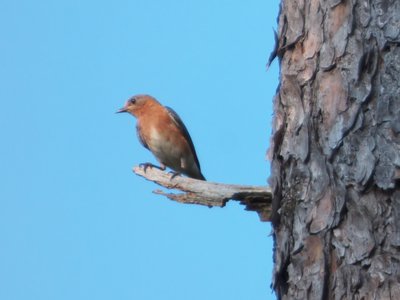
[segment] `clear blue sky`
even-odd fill
[[[2,107],[0,111],[1,160],[0,191],[0,300],[126,299],[155,300],[274,299],[270,287],[272,268],[272,243],[269,224],[260,222],[256,213],[244,211],[243,206],[233,203],[222,209],[178,204],[151,193],[158,186],[132,174],[131,167],[143,162],[156,162],[151,154],[137,142],[134,117],[113,114],[132,94],[149,93],[178,112],[188,128],[196,147],[204,175],[210,180],[219,182],[264,185],[269,174],[269,165],[265,157],[271,130],[272,101],[278,82],[277,62],[267,73],[265,65],[274,43],[272,27],[276,28],[278,1],[265,0],[235,1],[229,0],[175,1],[43,1],[3,1],[0,5],[0,97]]]

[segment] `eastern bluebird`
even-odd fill
[[[160,169],[164,170],[168,167],[178,173],[182,173],[192,178],[203,180],[205,179],[201,172],[200,166],[192,140],[186,127],[176,112],[170,108],[162,105],[153,97],[146,95],[135,95],[126,102],[124,107],[120,109],[117,113],[127,112],[136,117],[137,121],[136,127],[138,137],[143,146],[152,152],[160,164]]]

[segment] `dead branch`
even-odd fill
[[[164,172],[156,168],[148,167],[145,171],[144,167],[137,166],[132,169],[136,174],[146,179],[166,188],[179,190],[185,193],[167,193],[160,190],[155,190],[154,193],[166,196],[170,199],[182,203],[204,205],[210,207],[218,206],[223,207],[230,200],[235,200],[246,206],[246,210],[257,211],[262,221],[269,221],[271,210],[272,195],[270,187],[264,186],[260,186],[238,185],[226,184],[204,181],[181,176],[177,176],[173,177],[171,173]]]

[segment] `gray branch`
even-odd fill
[[[136,174],[144,178],[168,189],[174,189],[182,191],[184,193],[169,193],[159,190],[155,190],[154,193],[166,196],[170,199],[180,203],[204,205],[210,207],[224,207],[229,200],[235,200],[246,206],[246,210],[257,211],[262,221],[270,221],[272,196],[271,189],[267,186],[260,186],[238,185],[217,183],[199,180],[181,176],[177,176],[173,177],[171,173],[165,172],[156,168],[151,167],[145,168],[138,165],[132,169]]]

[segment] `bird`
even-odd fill
[[[177,175],[183,174],[189,177],[200,180],[206,180],[201,171],[200,164],[195,149],[194,145],[187,129],[180,117],[171,107],[164,106],[153,97],[145,94],[133,95],[128,99],[123,107],[119,109],[116,113],[128,113],[134,116],[137,120],[136,127],[138,139],[144,147],[151,151],[160,164],[159,169],[164,170],[168,167],[173,170],[173,174],[172,178]],[[148,166],[157,167],[149,163],[144,163],[145,171]]]

